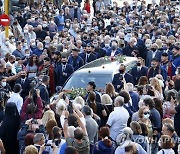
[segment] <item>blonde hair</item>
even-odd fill
[[[26,147],[25,150],[25,154],[38,154],[38,150],[34,145],[30,145]]]
[[[55,113],[51,110],[49,110],[45,112],[42,118],[42,122],[45,127],[47,123],[49,120],[55,120]]]
[[[112,104],[113,101],[112,101],[111,97],[107,94],[103,94],[101,98],[101,103],[105,105],[108,104]]]
[[[57,104],[56,107],[56,112],[60,117],[62,113],[66,108],[66,102],[65,101],[61,99]]]
[[[155,90],[159,91],[159,93],[162,93],[162,89],[161,85],[159,81],[156,77],[152,78],[151,77],[150,82],[151,86],[153,86]]]
[[[83,107],[85,103],[83,98],[81,96],[77,96],[74,100],[74,104],[75,103],[79,104]]]

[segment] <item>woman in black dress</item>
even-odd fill
[[[19,129],[20,123],[20,117],[16,106],[15,103],[7,103],[5,110],[5,115],[2,121],[2,123],[0,127],[0,138],[3,142],[5,150],[6,150],[6,154],[17,154],[19,153],[19,149],[17,137],[17,133]]]

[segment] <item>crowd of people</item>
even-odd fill
[[[116,1],[106,0],[93,0],[92,5],[90,0],[83,2],[81,0],[73,1],[66,0],[62,1],[39,1],[26,1],[25,8],[15,11],[10,14],[11,24],[9,27],[9,37],[5,38],[5,28],[0,25],[0,123],[0,150],[2,154],[115,154],[176,154],[180,153],[180,148],[179,144],[180,140],[180,63],[180,10],[168,0],[160,0],[160,3],[147,4],[145,0],[133,0],[130,5],[127,0],[119,7]],[[72,100],[68,97],[68,93],[59,90],[74,71],[86,64],[102,57],[114,57],[120,55],[137,57],[137,64],[127,73],[126,67],[123,63],[119,64],[119,73],[115,74],[111,83],[107,83],[104,88],[104,92],[99,93],[96,89],[96,83],[93,81],[88,81],[86,89],[86,96],[82,96],[78,95]],[[57,97],[50,98],[57,93]]]

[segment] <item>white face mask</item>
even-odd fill
[[[145,114],[144,117],[145,119],[149,119],[150,115],[151,114]]]
[[[151,44],[148,44],[148,43],[144,45],[148,48],[150,48]]]
[[[136,46],[137,44],[137,42],[136,42],[132,45]]]
[[[26,53],[26,57],[29,57],[30,55],[30,53]]]
[[[36,45],[35,41],[34,43],[31,44],[34,48]]]
[[[3,82],[1,83],[2,87],[6,87],[6,82]]]
[[[5,45],[9,45],[9,41],[7,41],[6,40]]]

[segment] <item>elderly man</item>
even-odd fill
[[[37,44],[37,48],[34,50],[32,54],[34,54],[38,56],[39,57],[43,52],[43,48],[44,50],[43,45],[43,43],[42,42],[38,42]]]
[[[137,45],[136,47],[137,43],[137,39],[135,37],[131,37],[130,40],[129,44],[123,49],[123,55],[130,56],[132,56],[132,52],[135,50],[139,50],[138,49]]]
[[[114,107],[115,105],[114,110],[114,111],[110,113],[107,123],[107,126],[110,127],[110,137],[115,141],[117,136],[121,133],[124,128],[127,127],[127,123],[129,118],[129,114],[127,110],[123,107],[124,105],[124,98],[120,96],[118,96],[115,98]]]

